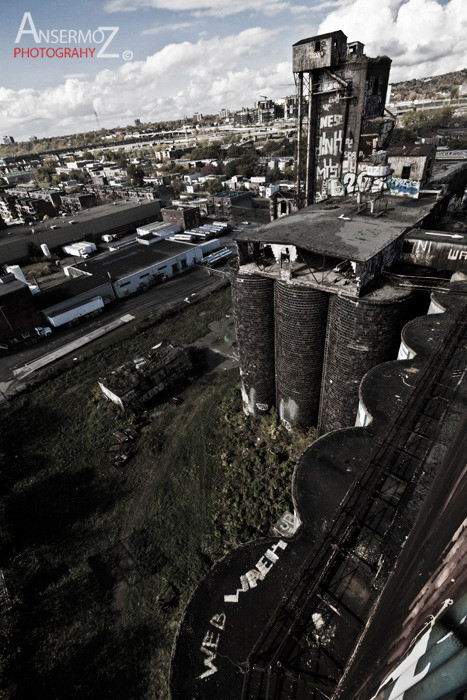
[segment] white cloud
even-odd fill
[[[170,24],[161,25],[157,25],[153,27],[146,29],[141,32],[141,35],[155,35],[163,32],[178,31],[189,28],[191,28],[200,23],[197,21],[193,21],[189,22],[182,22]]]
[[[443,73],[461,69],[466,66],[467,46],[467,5],[464,0],[450,0],[443,5],[435,0],[380,0],[377,4],[372,0],[352,0],[328,14],[319,27],[319,34],[340,29],[347,35],[349,40],[359,40],[366,44],[366,52],[371,56],[386,54],[393,58],[390,80],[394,82]]]
[[[79,79],[83,79],[87,77],[88,74],[86,73],[72,73],[64,75],[65,79],[71,78],[71,79],[75,78]]]
[[[0,88],[0,109],[4,128],[24,137],[31,133],[48,135],[68,133],[95,128],[94,108],[102,125],[112,126],[118,123],[126,123],[135,117],[155,121],[180,117],[198,111],[212,114],[222,107],[233,108],[251,104],[261,93],[276,98],[287,91],[280,85],[291,81],[291,63],[270,62],[260,69],[245,67],[255,55],[276,39],[278,31],[255,27],[227,37],[203,39],[193,43],[187,41],[169,45],[142,61],[127,62],[115,70],[105,69],[88,81],[69,76],[62,85],[47,88],[17,90]]]
[[[243,12],[261,12],[268,15],[273,15],[284,10],[295,12],[301,12],[308,9],[307,5],[297,7],[285,0],[257,0],[253,3],[249,0],[132,0],[131,4],[126,0],[107,0],[103,8],[108,12],[122,12],[135,11],[139,9],[152,9],[167,10],[177,12],[189,12],[196,16],[208,16],[222,17]]]

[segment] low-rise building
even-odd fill
[[[184,230],[194,228],[199,225],[200,218],[199,209],[196,207],[190,207],[170,206],[162,209],[161,212],[163,221],[172,224],[177,224]]]
[[[387,149],[388,157],[388,164],[392,170],[391,177],[407,181],[411,181],[418,184],[419,188],[423,187],[431,178],[432,171],[436,156],[436,144],[421,144],[419,145],[394,146]]]
[[[221,246],[218,239],[207,241],[197,245],[165,239],[158,241],[151,245],[144,245],[144,241],[132,243],[102,258],[92,259],[78,263],[67,268],[67,272],[71,277],[87,276],[92,275],[96,283],[100,280],[102,284],[110,279],[116,298],[124,298],[131,294],[144,291],[162,281],[199,263],[206,254]]]
[[[139,357],[129,361],[114,370],[104,378],[99,379],[98,383],[104,395],[122,409],[133,408],[137,407],[176,384],[192,370],[192,364],[187,350],[171,345],[167,341],[163,341],[146,352]]]

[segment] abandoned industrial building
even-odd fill
[[[367,58],[360,42],[349,43],[341,31],[306,39],[294,45],[293,63],[298,95],[297,185],[295,195],[275,199],[271,224],[236,236],[238,257],[230,266],[244,412],[259,417],[275,409],[288,432],[317,425],[320,437],[300,455],[291,486],[294,512],[289,531],[245,544],[218,561],[195,591],[181,621],[172,657],[170,688],[172,700],[193,698],[359,700],[461,698],[467,688],[465,633],[467,550],[465,521],[467,430],[466,418],[467,234],[435,228],[466,204],[467,167],[459,167],[441,180],[432,174],[432,148],[390,150],[389,142],[394,120],[384,109],[390,64],[389,57]]]
[[[122,409],[138,407],[167,389],[173,386],[185,376],[193,367],[188,353],[185,349],[172,346],[168,341],[163,341],[135,359],[127,362],[114,370],[107,377],[99,379],[99,385],[104,395]]]

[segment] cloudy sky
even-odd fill
[[[261,95],[275,98],[294,92],[291,64],[291,45],[298,39],[341,28],[349,39],[365,42],[367,55],[387,54],[393,58],[391,82],[459,70],[467,65],[467,3],[463,0],[80,0],[74,3],[67,0],[3,0],[0,33],[0,134],[12,134],[16,139],[66,134],[97,128],[93,110],[97,110],[102,127],[130,124],[136,118],[155,121],[191,115],[195,111],[214,113],[223,107],[233,109],[252,104]],[[28,57],[20,52],[40,47],[44,50],[95,49],[93,58]],[[103,52],[113,58],[96,56],[111,33],[114,38]],[[54,44],[52,30],[63,30],[58,42]],[[74,43],[74,36],[81,31],[81,43]]]

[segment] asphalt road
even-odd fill
[[[191,294],[204,292],[215,287],[220,279],[218,275],[210,275],[204,270],[194,268],[169,280],[164,284],[157,286],[138,296],[132,296],[106,307],[102,315],[89,321],[84,321],[72,328],[60,329],[47,338],[41,339],[34,345],[0,359],[0,390],[7,393],[15,389],[19,382],[13,375],[13,371],[41,357],[58,349],[74,340],[123,316],[129,314],[137,318],[151,311],[158,310],[171,305],[175,305]]]

